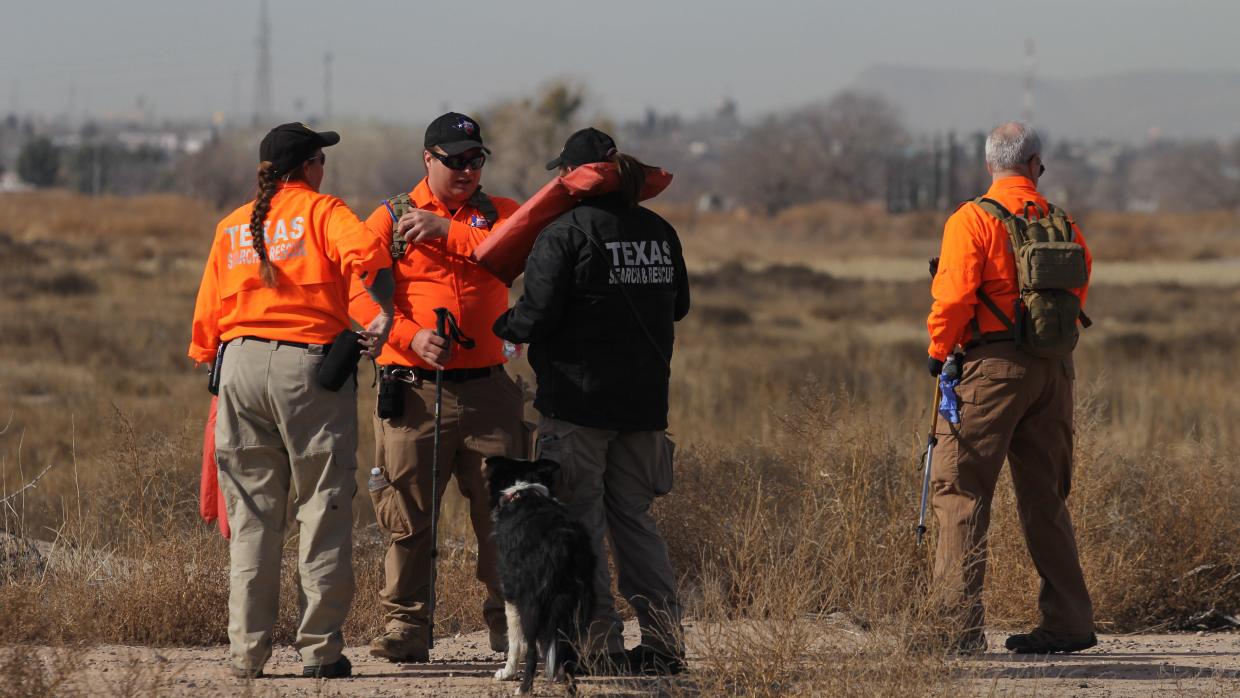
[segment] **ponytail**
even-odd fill
[[[253,248],[260,261],[260,276],[266,288],[274,288],[277,284],[277,269],[268,256],[265,239],[265,221],[270,209],[272,199],[277,189],[277,183],[270,160],[259,163],[257,175],[258,189],[250,220],[250,229],[253,241]]]
[[[636,158],[628,154],[616,151],[611,154],[610,161],[618,166],[620,181],[620,192],[626,204],[631,207],[636,207],[641,200],[641,195],[645,182],[647,166]]]

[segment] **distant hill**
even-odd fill
[[[1192,72],[1150,71],[1080,79],[1035,79],[1033,123],[1052,135],[1074,138],[1112,138],[1125,141],[1144,140],[1156,130],[1165,136],[1179,138],[1209,138],[1229,140],[1240,136],[1240,72]],[[880,94],[898,106],[910,130],[919,133],[955,130],[962,133],[987,128],[1003,120],[1021,117],[1023,101],[1023,80],[1021,74],[879,65],[865,69],[853,83],[854,88]]]

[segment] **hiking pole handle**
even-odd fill
[[[919,547],[922,543],[927,530],[926,523],[926,514],[928,501],[934,450],[937,445],[937,436],[938,406],[941,396],[941,391],[937,376],[935,382],[934,399],[932,405],[932,416],[930,430],[928,434],[926,451],[923,463],[923,478],[921,492],[918,522],[916,528],[916,542]]]

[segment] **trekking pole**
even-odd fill
[[[920,547],[927,529],[925,523],[934,450],[937,444],[937,423],[939,414],[938,410],[941,394],[941,390],[938,379],[936,376],[934,398],[932,405],[932,420],[927,439],[927,445],[923,463],[923,479],[921,492],[919,518],[916,528],[916,543]]]
[[[442,401],[442,382],[443,370],[437,368],[435,375],[434,429],[433,436],[431,512],[431,553],[430,588],[428,608],[428,637],[427,644],[428,650],[434,648],[434,617],[436,605],[436,593],[438,546],[437,530],[438,526],[439,504],[438,482]],[[449,350],[451,346],[451,338],[447,332],[447,321],[448,309],[440,307],[435,309],[436,319],[436,334],[446,339]]]
[[[436,593],[438,546],[439,490],[438,486],[442,412],[442,393],[443,369],[437,368],[435,375],[435,395],[432,469],[431,518],[431,563],[428,611],[428,630],[427,649],[433,649],[434,635],[434,618],[436,603]],[[461,333],[455,319],[447,308],[435,308],[436,320],[436,334],[446,340],[448,350],[455,341],[467,350],[473,348],[475,342]]]

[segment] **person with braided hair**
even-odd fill
[[[304,665],[303,675],[324,678],[349,677],[352,668],[343,653],[342,627],[353,598],[352,543],[352,500],[356,490],[356,378],[334,391],[320,385],[317,373],[334,341],[360,341],[365,354],[374,356],[387,340],[392,325],[392,279],[388,251],[338,198],[319,192],[327,159],[322,149],[340,142],[336,132],[318,132],[294,122],[273,128],[261,141],[257,197],[219,222],[198,295],[188,356],[210,365],[222,351],[215,440],[219,480],[231,529],[230,548],[229,638],[233,674],[242,677],[258,677],[270,655],[279,594],[279,575],[290,492],[299,534],[298,574],[302,604],[296,640]],[[342,332],[351,326],[347,311],[349,279],[357,277],[378,309],[358,338]]]
[[[376,462],[387,484],[371,492],[378,523],[387,541],[384,559],[385,583],[379,595],[386,615],[385,632],[370,643],[370,654],[396,662],[429,662],[431,537],[430,524],[432,502],[442,495],[451,476],[467,500],[479,551],[476,574],[488,591],[482,609],[492,651],[507,651],[506,621],[498,574],[484,461],[491,456],[526,457],[530,433],[523,422],[524,394],[505,371],[502,341],[491,332],[491,323],[508,305],[507,287],[471,259],[471,252],[519,207],[515,200],[485,195],[479,183],[489,151],[483,144],[480,124],[464,114],[449,112],[435,119],[426,130],[422,158],[428,174],[411,191],[384,201],[365,222],[370,234],[391,250],[396,287],[393,331],[379,358],[381,400],[375,416]],[[443,373],[443,404],[440,438],[438,492],[432,497],[434,436],[435,371]],[[459,320],[460,331],[477,342],[470,349],[437,334],[435,309],[443,307]],[[352,282],[350,313],[357,323],[367,323],[379,310],[357,279]]]

